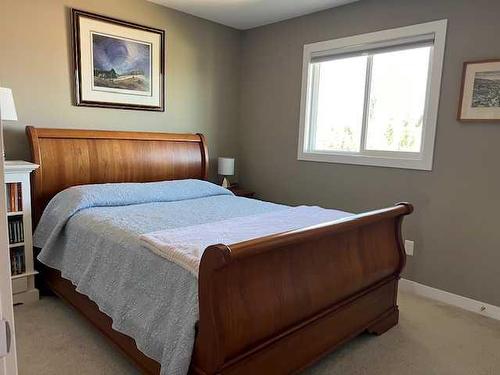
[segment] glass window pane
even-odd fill
[[[413,49],[375,54],[373,59],[371,85],[367,121],[366,150],[414,152],[420,152],[421,148],[423,121],[426,97],[430,52],[431,47],[421,47]]]
[[[360,149],[364,102],[367,60],[367,56],[358,56],[319,63],[319,81],[316,99],[317,107],[314,138],[312,144],[312,149],[320,151],[338,151],[359,152]]]

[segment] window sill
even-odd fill
[[[298,156],[298,160],[303,161],[307,161],[333,163],[382,167],[419,170],[432,171],[432,159],[395,158],[384,156],[362,155],[346,154],[324,153],[303,152],[299,152]]]

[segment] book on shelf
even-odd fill
[[[20,248],[15,248],[11,249],[10,255],[11,263],[11,274],[12,276],[22,274],[26,272],[25,259],[24,248],[22,247],[18,247]]]
[[[18,212],[22,211],[22,196],[21,183],[7,183],[6,186],[7,200],[6,198],[7,204],[7,212]]]
[[[8,220],[8,228],[9,240],[9,244],[13,244],[20,243],[24,242],[24,224],[22,218],[13,217],[13,218]]]

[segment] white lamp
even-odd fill
[[[13,97],[11,89],[7,88],[0,87],[0,119],[10,121],[17,121],[17,115]]]
[[[234,175],[234,158],[220,157],[218,159],[218,174],[224,176],[222,184],[223,187],[227,188],[230,186],[229,182],[226,177],[226,176],[230,176]]]

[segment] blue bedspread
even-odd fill
[[[207,182],[196,180],[182,180],[156,183],[87,185],[70,188],[56,195],[48,205],[36,229],[34,239],[35,246],[43,249],[37,258],[43,263],[61,271],[63,277],[71,281],[79,292],[88,296],[113,320],[113,328],[134,338],[139,350],[162,364],[162,374],[187,374],[195,337],[195,324],[198,318],[198,294],[197,281],[193,275],[179,266],[155,254],[144,246],[138,235],[159,230],[217,221],[230,218],[267,212],[287,208],[280,205],[249,199],[236,197],[228,190]]]

